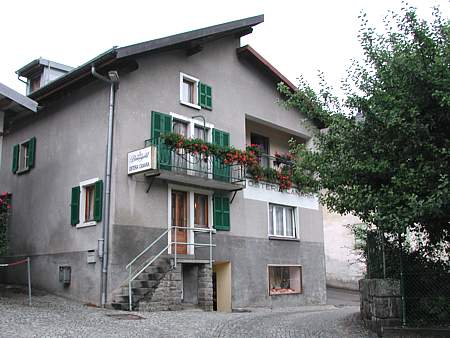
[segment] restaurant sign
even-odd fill
[[[128,153],[128,175],[135,174],[141,172],[147,171],[152,169],[156,169],[156,149],[153,145],[145,148],[133,151]]]

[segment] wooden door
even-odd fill
[[[188,239],[187,233],[187,229],[182,229],[187,227],[187,216],[188,218],[187,209],[187,192],[177,191],[172,191],[172,226],[176,226],[181,228],[176,228],[172,230],[172,241],[180,243],[187,243]],[[187,254],[187,245],[183,244],[177,244],[172,246],[172,252],[176,251],[177,254]]]

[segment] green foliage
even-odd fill
[[[386,32],[380,35],[368,24],[365,15],[361,16],[360,42],[364,52],[364,61],[354,63],[343,86],[346,96],[342,104],[331,93],[331,89],[324,84],[320,92],[316,92],[304,81],[300,81],[298,92],[291,92],[286,86],[278,85],[287,106],[297,108],[318,125],[327,126],[320,132],[316,132],[315,150],[309,150],[303,145],[291,144],[291,150],[298,158],[294,172],[295,181],[302,185],[302,191],[320,192],[322,201],[332,210],[342,214],[351,213],[357,216],[366,224],[372,224],[386,233],[406,233],[407,229],[426,232],[429,245],[449,240],[450,202],[450,22],[442,18],[438,9],[434,10],[431,23],[418,18],[415,9],[405,6],[399,14],[390,13],[385,22]]]

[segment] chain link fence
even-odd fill
[[[428,260],[422,252],[409,250],[400,238],[393,238],[379,232],[369,231],[367,235],[366,248],[367,278],[390,278],[400,280],[401,305],[402,325],[412,327],[450,327],[450,271],[448,263]]]

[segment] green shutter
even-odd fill
[[[79,223],[79,217],[80,197],[80,188],[81,187],[77,186],[72,188],[71,193],[71,225],[75,225]]]
[[[229,201],[228,197],[218,196],[215,195],[213,200],[214,220],[214,229],[219,230],[230,231],[230,214]]]
[[[203,108],[210,110],[212,110],[212,87],[208,85],[203,83],[199,83],[199,105]]]
[[[36,139],[37,138],[33,137],[28,141],[28,154],[26,162],[28,168],[30,169],[34,167],[35,161],[36,140]]]
[[[153,111],[152,110],[151,129],[151,137],[154,144],[158,146],[158,163],[161,169],[170,170],[171,166],[171,152],[165,144],[161,144],[160,140],[160,136],[172,131],[172,117],[169,115]]]
[[[230,181],[230,165],[224,165],[221,159],[214,159],[213,164],[213,177],[215,180],[226,181]],[[230,134],[213,128],[213,143],[222,147],[229,147]]]
[[[227,197],[223,197],[222,200],[222,221],[223,229],[221,230],[225,230],[229,231],[230,229],[230,207],[229,198]]]
[[[100,180],[96,182],[95,181],[94,194],[94,220],[98,222],[102,220],[102,216],[103,188],[103,182],[104,181]]]
[[[13,148],[12,155],[13,153],[12,160],[12,172],[15,173],[16,173],[18,169],[19,151],[19,145],[17,144],[13,146]]]

